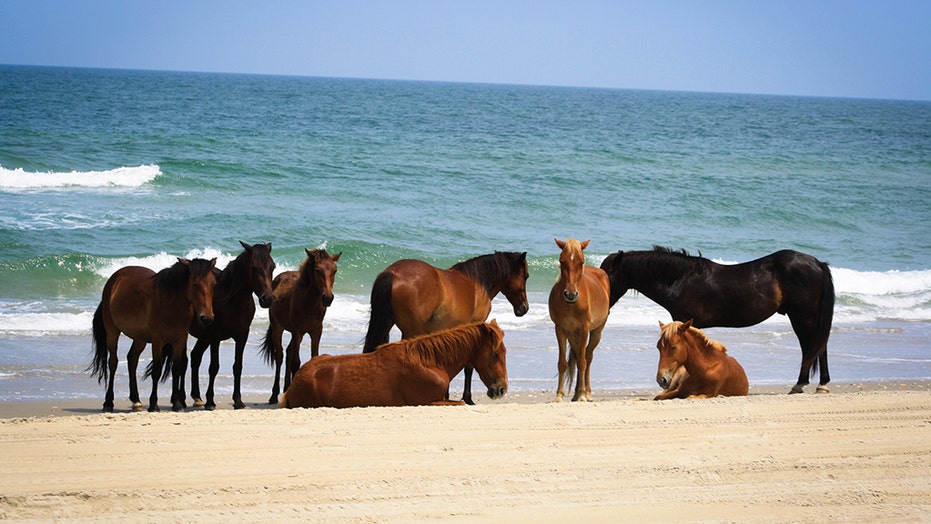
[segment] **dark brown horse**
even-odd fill
[[[107,389],[103,411],[113,411],[114,378],[118,362],[117,347],[120,334],[124,333],[133,340],[128,356],[130,395],[134,410],[142,409],[135,375],[139,358],[147,343],[152,343],[152,388],[148,411],[159,411],[157,400],[157,386],[162,374],[163,354],[171,353],[172,395],[172,410],[179,411],[184,409],[184,377],[187,360],[187,340],[189,327],[193,319],[206,326],[214,321],[213,294],[216,281],[213,271],[216,260],[193,259],[189,261],[180,258],[176,264],[157,273],[145,267],[131,266],[121,268],[112,275],[104,286],[101,302],[95,313],[92,325],[95,353],[90,369],[100,382],[107,380]]]
[[[666,309],[674,320],[681,321],[692,319],[695,327],[744,327],[757,324],[777,313],[787,315],[801,346],[802,360],[798,381],[790,392],[799,394],[820,366],[819,392],[827,392],[830,379],[828,368],[827,345],[832,323],[835,298],[833,281],[828,265],[807,254],[789,250],[779,251],[756,260],[734,265],[723,265],[701,257],[691,256],[685,252],[656,246],[652,251],[619,251],[608,256],[601,265],[611,279],[611,302],[612,306],[630,289],[636,290]]]
[[[674,398],[707,398],[719,396],[747,396],[749,389],[748,381],[745,371],[735,358],[728,355],[726,347],[718,342],[710,339],[700,330],[693,327],[691,321],[683,322],[675,321],[668,324],[660,322],[661,334],[656,346],[659,352],[659,359],[657,371],[657,383],[665,390],[653,399],[662,400]]]
[[[392,326],[397,325],[404,340],[474,322],[486,321],[491,309],[491,300],[499,293],[503,293],[513,307],[515,315],[523,316],[529,307],[526,295],[526,281],[529,275],[525,252],[495,252],[458,263],[447,270],[437,268],[423,261],[407,259],[395,262],[377,276],[371,294],[371,314],[364,345],[363,353],[373,352],[380,345],[388,342]],[[467,404],[473,404],[471,393],[472,366],[466,365],[463,399]]]
[[[478,322],[431,334],[382,345],[373,353],[332,356],[324,355],[310,360],[301,367],[290,386],[282,396],[281,407],[332,407],[340,408],[376,406],[440,405],[464,405],[463,401],[448,401],[446,395],[450,381],[467,365],[473,366],[488,389],[488,396],[493,399],[503,396],[507,390],[506,348],[503,343],[503,333],[493,319],[490,323]]]
[[[301,366],[300,346],[305,333],[311,336],[311,358],[318,355],[325,314],[334,299],[333,288],[340,253],[331,256],[324,248],[305,251],[308,256],[297,271],[283,272],[273,280],[274,301],[269,309],[270,324],[261,349],[267,363],[275,365],[275,377],[269,404],[278,404],[281,367],[283,355],[282,342],[283,331],[287,330],[291,334],[285,365],[284,390],[288,389],[294,375]]]
[[[560,402],[565,396],[565,384],[571,384],[573,371],[577,368],[578,374],[573,401],[591,401],[590,370],[594,349],[598,344],[609,313],[609,279],[603,270],[586,264],[583,251],[589,244],[588,240],[581,242],[570,238],[565,241],[555,240],[561,251],[559,260],[560,274],[550,293],[548,302],[550,318],[554,322],[559,352],[558,368],[559,376],[555,401]],[[567,343],[570,351],[567,361]]]
[[[214,392],[215,379],[219,369],[219,349],[221,341],[232,338],[235,343],[235,357],[233,366],[234,382],[233,398],[235,410],[246,407],[241,398],[241,380],[244,350],[256,309],[252,294],[256,294],[261,308],[268,308],[273,302],[273,271],[276,266],[270,254],[272,248],[271,243],[250,245],[240,242],[244,250],[221,271],[215,271],[217,283],[214,293],[213,306],[215,321],[207,327],[196,321],[191,323],[189,333],[198,339],[191,352],[191,394],[195,406],[202,405],[208,410],[215,409]],[[209,379],[205,404],[201,398],[198,373],[202,358],[208,346],[211,350],[209,370]]]

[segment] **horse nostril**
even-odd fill
[[[570,303],[574,303],[577,300],[578,296],[578,292],[574,292],[572,293],[568,291],[564,291],[563,294],[565,300]]]
[[[274,297],[271,295],[264,295],[259,298],[259,303],[261,307],[266,308],[270,307],[274,301]]]
[[[322,298],[322,302],[323,306],[328,307],[331,305],[334,299],[334,295],[330,294],[328,295],[323,295]]]
[[[208,326],[212,324],[214,320],[214,317],[207,316],[202,314],[199,318],[199,322],[204,326]]]

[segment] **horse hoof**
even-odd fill
[[[279,404],[278,397],[277,395],[275,396],[270,397],[268,404],[273,405],[277,405]]]
[[[234,409],[236,410],[243,409],[247,406],[242,402],[240,401],[234,403]]]
[[[798,394],[803,393],[803,387],[797,384],[793,386],[789,393],[790,394]]]
[[[829,388],[825,385],[819,385],[816,389],[816,393],[822,394],[826,394],[830,392]]]
[[[160,412],[160,408],[157,406],[151,406],[148,408],[148,412],[152,413],[156,412]]]
[[[214,404],[206,404],[203,406],[206,411],[212,411],[216,409],[216,405]]]
[[[192,404],[193,402],[193,407],[197,408],[201,407],[205,407],[205,403],[202,399],[198,398],[194,398]]]
[[[104,404],[102,410],[102,412],[108,413],[112,413],[114,410],[114,406],[111,404]]]
[[[143,403],[138,402],[137,403],[133,403],[132,408],[131,408],[133,412],[138,412],[143,410],[144,408],[142,404]]]

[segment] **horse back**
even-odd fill
[[[419,260],[408,259],[395,262],[384,271],[393,274],[391,296],[395,322],[405,339],[446,329],[472,322],[485,320],[490,312],[491,300],[479,284],[460,271],[440,269]]]
[[[104,322],[113,326],[119,331],[134,339],[151,341],[151,333],[149,327],[158,312],[155,300],[154,282],[155,272],[147,268],[139,266],[127,266],[118,270],[110,277],[105,285],[101,304]]]

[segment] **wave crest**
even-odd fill
[[[21,168],[10,170],[0,166],[0,190],[56,189],[61,189],[73,187],[90,188],[125,187],[138,187],[151,181],[162,174],[158,165],[141,165],[133,167],[120,167],[115,169],[103,171],[73,171],[69,173],[57,172],[28,172]]]

